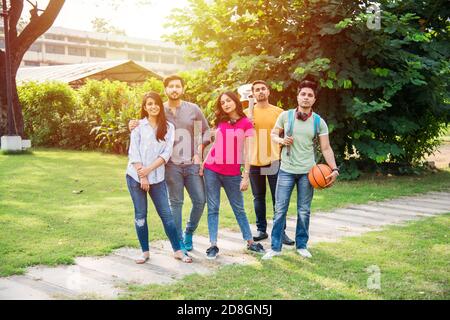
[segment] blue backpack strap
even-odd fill
[[[314,137],[317,138],[320,132],[320,124],[321,118],[318,114],[314,113],[313,112],[314,126]]]
[[[296,109],[292,109],[288,110],[288,124],[287,129],[285,132],[285,136],[292,136],[293,134],[293,130],[295,117],[295,113]],[[290,146],[287,146],[286,152],[287,156],[291,157],[290,156]]]
[[[293,132],[294,121],[295,117],[295,109],[291,109],[289,110],[288,111],[288,128],[286,132],[287,137],[288,136],[292,136]]]
[[[318,114],[314,113],[313,112],[314,132],[313,142],[314,144],[314,160],[315,162],[319,162],[321,159],[321,154],[319,151],[320,145],[319,140],[320,126],[321,118]]]

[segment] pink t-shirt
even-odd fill
[[[254,129],[250,120],[246,117],[239,120],[233,125],[227,122],[221,122],[218,126],[214,144],[206,160],[204,167],[219,174],[230,176],[240,175],[240,170],[241,164],[244,164],[244,143],[246,137],[254,136]]]

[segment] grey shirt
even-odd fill
[[[173,152],[170,161],[175,164],[192,164],[192,157],[198,153],[198,147],[201,143],[206,146],[210,143],[210,129],[207,121],[198,105],[186,101],[182,101],[180,106],[176,110],[176,115],[174,115],[168,105],[168,102],[164,103],[166,116],[167,120],[175,126],[175,140],[173,148]]]

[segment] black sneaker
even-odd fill
[[[216,259],[217,255],[218,255],[219,249],[217,246],[213,246],[209,247],[206,251],[207,257],[207,259]]]
[[[283,239],[283,244],[286,245],[294,245],[295,243],[295,241],[289,238],[285,232],[283,235],[282,241]]]
[[[258,231],[256,236],[253,236],[253,240],[256,241],[260,241],[268,238],[268,234],[267,233],[262,231]]]
[[[252,243],[252,244],[247,246],[247,249],[254,252],[259,253],[265,253],[265,250],[263,246],[261,245],[263,244],[257,243]]]

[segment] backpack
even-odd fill
[[[316,162],[321,159],[321,154],[319,154],[319,150],[318,150],[320,146],[319,141],[319,137],[320,125],[321,117],[313,111],[314,131],[314,136],[313,140],[314,148],[314,161]],[[285,130],[285,135],[290,136],[292,137],[295,118],[296,109],[292,109],[288,110],[288,124],[286,132]],[[287,146],[287,156],[290,156],[290,148],[291,147]]]

